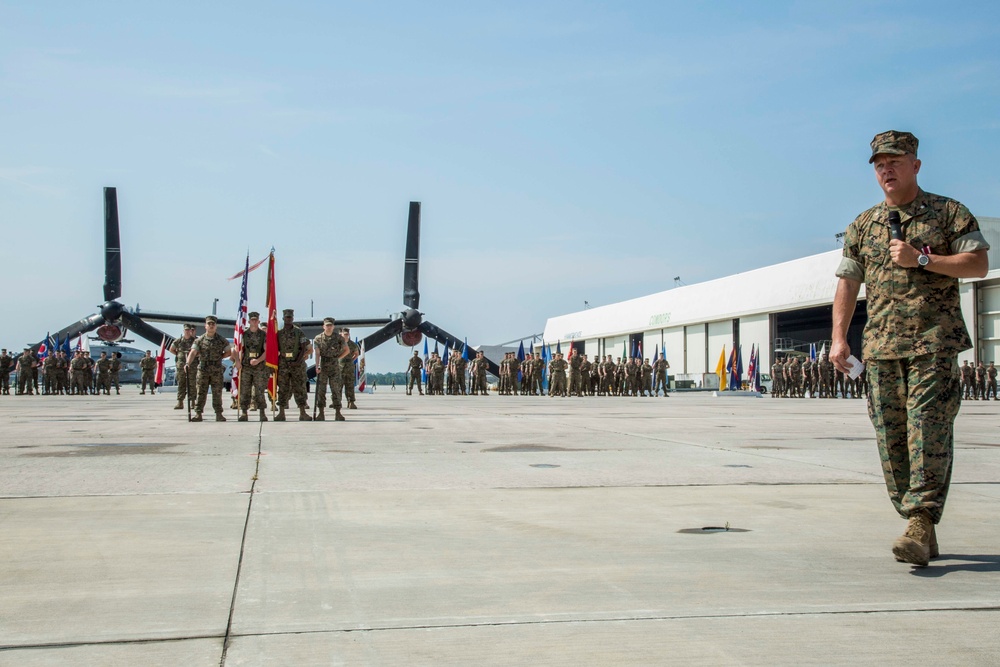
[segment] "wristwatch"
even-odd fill
[[[929,255],[921,253],[918,257],[917,261],[919,266],[923,268],[927,267],[929,265],[930,261]]]

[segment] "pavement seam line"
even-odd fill
[[[239,553],[237,568],[225,634],[223,640],[223,646],[219,666],[224,667],[232,635],[232,627],[244,558],[248,531],[256,484],[258,480],[260,464],[262,456],[262,440],[263,422],[260,422],[257,438],[257,449],[254,474],[252,478],[247,509]]]

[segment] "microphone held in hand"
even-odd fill
[[[898,211],[889,211],[890,239],[893,239],[903,241],[904,239],[900,218],[900,215]]]

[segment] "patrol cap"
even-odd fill
[[[347,327],[341,327],[340,329],[341,333],[349,333],[350,331],[351,330]]]
[[[912,133],[890,130],[876,135],[871,142],[872,154],[869,163],[873,163],[877,155],[882,154],[902,155],[909,154],[917,155],[918,140]]]
[[[257,311],[252,311],[248,313],[248,319],[259,319],[261,314]]]
[[[205,317],[205,322],[208,323],[213,323],[217,324],[218,322],[218,318],[214,315],[209,315]]]
[[[196,328],[194,324],[189,323],[185,323],[183,326],[184,331],[185,330],[195,330]]]
[[[294,309],[289,308],[283,310],[283,317],[293,317],[294,315]]]
[[[323,320],[323,324],[331,324],[331,325],[335,324],[335,318],[331,317],[325,317]],[[287,310],[286,313],[288,312]]]

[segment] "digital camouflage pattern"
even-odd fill
[[[960,406],[960,383],[956,357],[934,354],[912,359],[874,360],[869,363],[870,385],[869,416],[875,428],[885,482],[892,503],[901,517],[908,518],[917,509],[928,512],[934,524],[939,522],[949,489],[952,469],[953,447],[953,425]]]
[[[182,405],[188,393],[188,386],[194,378],[188,378],[188,370],[186,367],[186,360],[195,340],[194,336],[190,339],[182,337],[173,341],[170,346],[170,352],[175,355],[175,379],[177,387],[177,399],[178,405]]]
[[[279,345],[278,388],[278,400],[280,408],[287,408],[291,397],[294,396],[295,404],[301,409],[307,409],[308,405],[306,391],[307,381],[305,350],[308,346],[309,342],[302,329],[294,325],[281,327],[277,335]]]
[[[892,261],[889,251],[889,206],[883,201],[858,216],[847,229],[844,239],[844,257],[835,275],[866,284],[868,320],[863,333],[864,359],[897,359],[937,353],[955,355],[971,347],[971,341],[961,314],[957,279],[921,269],[901,267]],[[918,249],[929,246],[933,255],[947,255],[989,248],[976,219],[966,207],[955,200],[921,191],[915,200],[899,211],[906,241]]]
[[[322,332],[314,338],[313,343],[314,348],[319,357],[319,366],[317,370],[317,380],[315,401],[318,408],[326,405],[326,388],[330,388],[335,409],[339,411],[342,407],[341,392],[342,394],[343,373],[340,356],[347,347],[347,343],[339,333],[328,336]]]
[[[221,335],[209,337],[206,333],[194,340],[192,349],[197,351],[196,402],[196,412],[201,415],[206,404],[208,391],[211,387],[214,413],[221,415],[223,411],[223,404],[222,397],[224,389],[223,382],[224,368],[221,360],[228,354],[231,347],[229,341]]]
[[[239,385],[239,406],[241,411],[247,411],[252,401],[256,410],[266,410],[267,383],[272,371],[262,362],[255,366],[251,362],[264,356],[264,350],[266,338],[266,332],[260,328],[255,332],[248,329],[243,334],[241,342],[241,366],[238,373]]]

